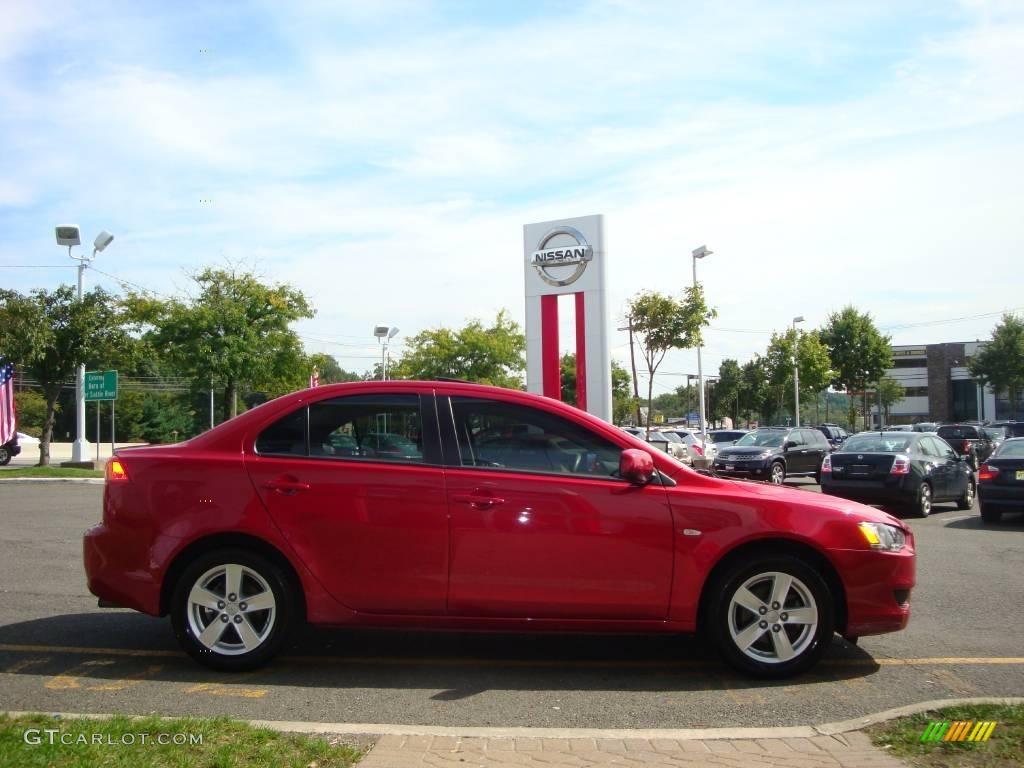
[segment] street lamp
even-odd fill
[[[377,325],[374,329],[374,336],[378,338],[378,341],[381,347],[382,357],[382,365],[381,374],[382,380],[387,380],[387,353],[390,340],[399,332],[399,328],[382,325]]]
[[[804,322],[804,316],[795,316],[792,321],[792,325],[794,332],[794,355],[793,359],[794,371],[794,392],[795,398],[794,421],[794,427],[800,427],[799,391],[798,338],[796,324]]]
[[[702,439],[706,439],[705,420],[705,409],[701,354],[701,344],[698,344],[697,351],[699,394],[699,422]],[[696,261],[714,253],[708,249],[703,245],[692,251],[693,281],[693,286],[695,290],[697,286],[696,265]]]
[[[80,245],[80,228],[76,225],[60,225],[55,228],[56,243],[60,246],[67,246],[69,257],[78,261],[77,301],[83,301],[83,288],[84,272],[91,261],[111,243],[115,236],[105,231],[101,231],[94,241],[94,246],[91,256],[74,256],[71,251],[72,247]],[[84,462],[88,447],[85,436],[84,361],[78,365],[76,373],[76,438],[72,447],[72,462]]]

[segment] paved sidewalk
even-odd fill
[[[411,768],[416,765],[458,768],[496,768],[500,766],[543,766],[547,768],[585,768],[589,766],[640,766],[646,768],[681,768],[693,766],[720,766],[724,768],[867,768],[906,767],[903,762],[874,747],[863,732],[800,738],[688,740],[683,739],[601,738],[494,738],[439,736],[382,736],[358,768]]]

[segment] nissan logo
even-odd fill
[[[536,268],[539,275],[546,283],[558,287],[570,285],[580,278],[593,257],[593,249],[579,230],[569,226],[559,226],[547,232],[538,244],[538,249],[531,254],[530,263]],[[565,235],[575,240],[575,245],[563,246],[547,249],[547,245],[556,235]],[[547,270],[567,266],[576,266],[569,276],[559,277]]]

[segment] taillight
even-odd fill
[[[702,447],[698,445],[693,446],[699,457],[700,456],[704,456],[704,452]]]
[[[832,473],[831,456],[826,455],[821,466],[821,473]]]
[[[129,479],[125,467],[121,461],[117,459],[111,459],[106,463],[105,474],[106,482],[110,483],[119,482],[127,482]]]
[[[988,480],[992,480],[1000,474],[999,468],[988,464],[982,464],[979,471],[979,481]]]
[[[966,454],[970,452],[971,448],[971,443],[969,439],[964,439],[962,446],[962,452]]]
[[[890,474],[899,475],[905,475],[910,474],[910,461],[909,457],[901,455],[897,455],[894,459]]]

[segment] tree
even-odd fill
[[[58,398],[65,383],[74,377],[78,365],[105,367],[125,342],[124,318],[119,303],[103,289],[97,288],[84,294],[79,302],[74,287],[63,285],[51,292],[41,289],[33,290],[27,296],[11,290],[0,290],[0,348],[8,359],[22,366],[27,374],[38,381],[45,401],[45,413],[40,440],[40,466],[49,465],[49,453]]]
[[[885,416],[885,422],[888,423],[889,419],[889,411],[892,406],[902,401],[905,397],[905,390],[903,384],[891,377],[885,376],[878,382],[877,387],[878,398],[881,402]]]
[[[511,388],[523,388],[522,374],[525,369],[525,337],[518,324],[511,320],[505,310],[501,310],[490,327],[486,327],[478,320],[472,320],[456,332],[447,328],[427,329],[405,341],[406,353],[388,370],[397,378],[428,380],[443,378],[453,378]]]
[[[689,349],[702,344],[702,331],[717,315],[716,310],[707,306],[701,284],[686,288],[682,300],[656,292],[641,292],[630,301],[628,312],[648,371],[648,411],[645,428],[650,429],[652,410],[654,376],[669,349]]]
[[[311,375],[313,367],[318,369],[320,384],[328,384],[359,381],[363,379],[359,374],[341,368],[334,357],[323,353],[316,353],[309,356],[307,367]]]
[[[629,373],[614,359],[611,364],[611,381],[613,408],[613,423],[619,423],[625,420],[633,406],[633,399],[630,391],[632,382]],[[577,387],[576,356],[573,352],[562,355],[560,362],[561,384],[561,400],[570,405],[577,406]]]
[[[15,391],[15,396],[18,430],[35,437],[39,437],[42,433],[43,427],[46,417],[47,407],[45,398],[38,392],[30,390]],[[54,408],[59,413],[59,402]]]
[[[1016,420],[1018,416],[1020,395],[1024,390],[1024,319],[1008,312],[1003,315],[1001,322],[994,328],[991,340],[974,356],[969,365],[972,376],[998,392],[1007,391],[1009,397],[1012,419]]]
[[[822,342],[827,346],[833,369],[833,384],[849,392],[858,389],[864,390],[868,381],[878,381],[892,364],[891,339],[878,331],[869,313],[859,313],[854,306],[847,306],[837,313],[833,313],[820,333]],[[851,423],[855,420],[851,412]]]
[[[742,366],[742,377],[741,398],[744,408],[744,412],[749,416],[756,414],[763,418],[765,409],[771,394],[765,362],[761,355],[756,356]]]
[[[273,395],[308,385],[309,374],[299,338],[288,326],[297,319],[313,317],[314,312],[303,293],[285,284],[266,285],[250,272],[207,268],[191,277],[199,291],[194,298],[162,301],[134,294],[128,299],[139,327],[148,328],[146,338],[160,354],[202,385],[211,381],[219,382],[224,394],[223,419],[237,414],[237,396],[242,385],[263,386]]]
[[[740,419],[739,408],[739,397],[743,384],[741,367],[735,359],[724,359],[719,368],[719,380],[715,386],[716,394],[715,409],[711,417],[715,418],[729,414],[733,414],[734,424],[738,424]]]

